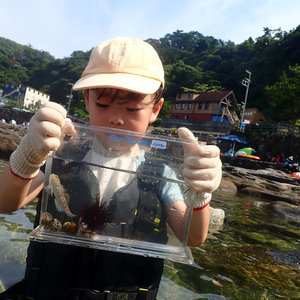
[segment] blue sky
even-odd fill
[[[143,39],[153,38],[158,39],[177,30],[183,30],[184,32],[197,31],[205,36],[209,36],[226,41],[230,40],[238,44],[251,37],[255,40],[258,37],[263,35],[263,28],[268,27],[272,29],[279,28],[288,32],[300,25],[300,0],[253,0],[249,1],[241,0],[212,0],[208,1],[198,0],[108,0],[24,0],[0,0],[0,36],[24,45],[30,45],[35,49],[46,51],[57,58],[69,57],[76,50],[88,51],[103,41],[118,36],[128,36]]]

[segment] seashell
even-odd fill
[[[46,226],[44,227],[49,227],[51,224],[53,220],[53,216],[50,213],[46,212],[42,214],[41,221],[41,225]]]
[[[62,231],[63,231],[68,234],[73,235],[75,235],[77,233],[78,229],[77,224],[75,222],[71,221],[72,222],[66,222],[63,224]]]
[[[52,223],[50,224],[49,229],[50,229],[55,232],[61,232],[62,228],[62,225],[60,221],[56,219],[53,219]]]

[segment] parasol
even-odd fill
[[[249,145],[249,144],[250,143],[245,140],[235,135],[225,135],[227,136],[222,136],[217,138],[217,143],[221,140],[231,142],[233,143],[233,150],[232,148],[233,152],[235,148],[235,144],[238,143],[242,144]]]

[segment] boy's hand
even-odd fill
[[[220,183],[222,174],[222,164],[219,156],[220,152],[219,147],[212,145],[199,145],[193,134],[189,129],[183,127],[178,129],[178,134],[180,139],[191,142],[183,144],[184,150],[184,164],[182,173],[191,189],[198,192],[196,199],[197,200],[207,203],[211,198],[211,193],[217,189]]]
[[[47,102],[33,117],[30,122],[29,128],[27,133],[29,142],[31,146],[33,151],[43,157],[46,157],[50,151],[54,151],[58,149],[60,145],[60,138],[62,133],[71,133],[74,129],[72,125],[71,120],[66,118],[67,111],[60,105],[56,103],[52,102]]]
[[[40,168],[44,163],[49,152],[57,150],[60,145],[60,138],[62,133],[70,133],[75,131],[70,119],[66,119],[66,110],[59,104],[52,102],[46,102],[43,106],[32,118],[26,135],[22,139],[19,146],[12,154],[10,160],[10,167],[13,174],[23,179],[33,179],[38,173]]]

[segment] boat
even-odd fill
[[[237,157],[248,158],[256,160],[260,160],[260,157],[254,155],[250,155],[243,153],[236,153],[236,155]]]
[[[296,178],[300,178],[300,172],[294,172],[289,176]]]

